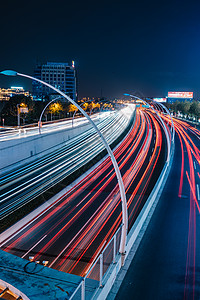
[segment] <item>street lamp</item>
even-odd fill
[[[24,106],[26,105],[23,103],[19,103],[21,104],[17,104],[17,125],[19,129],[20,125],[20,111],[21,113],[20,108],[21,105]]]
[[[167,163],[169,163],[170,155],[170,151],[171,153],[170,148],[171,150],[169,137],[166,126],[163,121],[162,119],[154,108],[154,107],[151,106],[151,107],[156,114],[160,120],[163,126],[163,130],[164,129],[167,141],[168,154],[167,155]],[[147,105],[149,105],[146,101],[136,96],[130,94],[126,94],[126,93],[123,95],[128,96],[129,96],[144,102]]]
[[[60,98],[60,96],[55,98],[49,102],[48,103],[44,108],[40,116],[38,123],[39,133],[41,134],[42,120],[42,118],[43,114],[48,106],[54,101],[55,101]]]
[[[19,129],[20,126],[20,104],[17,104],[17,123]]]
[[[74,111],[72,119],[72,127],[73,127],[75,115],[78,110],[78,108]],[[80,107],[84,105],[86,103],[90,101],[93,101],[91,100],[88,100],[84,101],[84,102],[80,104]]]
[[[128,223],[128,217],[127,204],[125,190],[122,178],[117,162],[111,149],[109,145],[106,140],[97,126],[90,117],[75,101],[58,89],[47,83],[41,80],[25,74],[19,73],[15,71],[11,70],[7,70],[0,72],[0,74],[1,74],[9,76],[19,76],[31,79],[32,80],[39,82],[52,89],[69,101],[78,108],[81,112],[88,120],[96,131],[100,137],[110,157],[113,164],[114,168],[117,178],[118,181],[121,198],[122,208],[122,231],[120,243],[120,247],[119,251],[121,254],[121,262],[122,266],[124,264],[125,252],[126,241],[127,237]]]
[[[169,114],[171,121],[171,127],[172,131],[171,129],[172,133],[172,142],[174,142],[174,138],[175,132],[174,123],[171,115],[167,107],[161,103],[156,103],[158,104]]]

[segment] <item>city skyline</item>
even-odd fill
[[[193,91],[195,99],[200,97],[199,84],[199,70],[200,64],[198,56],[199,49],[198,34],[200,26],[198,19],[199,4],[196,0],[189,4],[184,1],[169,1],[165,4],[154,1],[150,3],[146,1],[142,3],[137,2],[124,4],[112,1],[98,3],[76,1],[70,4],[60,0],[56,5],[50,1],[35,1],[31,8],[25,1],[11,2],[11,10],[6,2],[2,4],[1,32],[3,37],[3,47],[1,47],[1,60],[0,69],[14,69],[31,75],[37,62],[51,61],[56,62],[62,61],[67,62],[74,60],[77,71],[78,83],[78,93],[80,98],[85,96],[94,97],[102,96],[107,97],[120,97],[127,92],[136,93],[142,96],[166,97],[168,90],[181,91]],[[22,85],[26,90],[31,88],[30,82],[14,78],[8,78],[0,77],[0,86],[5,88],[14,85]]]

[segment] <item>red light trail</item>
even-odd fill
[[[11,237],[1,249],[17,255],[24,256],[26,252],[34,256],[34,260],[50,260],[49,265],[53,268],[63,271],[83,276],[85,274],[99,252],[109,241],[121,224],[121,206],[119,189],[111,162],[109,157],[72,189],[60,198],[52,205],[44,211],[30,223]],[[161,168],[159,162],[161,153],[163,138],[162,126],[153,112],[137,109],[136,118],[133,128],[114,153],[119,165],[122,175],[126,191],[130,226],[132,225],[143,206],[148,195],[147,193],[157,168]],[[56,250],[57,255],[50,254]]]
[[[188,237],[187,256],[186,265],[185,278],[184,299],[191,299],[195,299],[195,293],[196,271],[196,217],[197,213],[200,214],[200,208],[199,203],[197,199],[196,193],[196,189],[195,174],[193,158],[197,160],[197,164],[200,164],[200,150],[195,144],[191,137],[187,132],[187,130],[197,138],[199,139],[200,131],[183,121],[173,118],[174,125],[181,145],[181,152],[182,162],[180,179],[179,192],[179,197],[182,198],[183,180],[185,183],[184,176],[185,173],[190,189],[190,201],[189,220]],[[184,150],[187,154],[189,166],[189,171],[188,173],[186,162],[184,162]],[[192,296],[189,291],[192,285]],[[166,117],[162,117],[166,120],[168,119],[170,123],[170,120]],[[197,171],[198,178],[200,178],[199,173]]]

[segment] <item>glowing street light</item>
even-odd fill
[[[1,74],[9,76],[19,76],[31,79],[32,80],[39,82],[52,89],[69,101],[78,108],[81,112],[88,120],[96,131],[100,137],[110,157],[113,164],[114,168],[117,178],[118,181],[121,198],[122,208],[122,231],[120,243],[120,247],[119,251],[121,254],[121,262],[122,266],[124,264],[125,252],[126,243],[128,226],[128,217],[127,204],[125,190],[122,178],[117,162],[111,149],[109,145],[106,140],[97,126],[86,112],[72,99],[64,93],[58,89],[51,85],[41,80],[25,74],[19,73],[15,71],[11,70],[7,70],[0,72],[0,74]]]

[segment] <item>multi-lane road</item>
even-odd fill
[[[50,206],[31,219],[10,236],[1,242],[1,249],[26,259],[33,255],[35,261],[49,261],[48,266],[63,271],[83,276],[87,271],[89,267],[103,248],[109,241],[121,224],[121,205],[119,189],[113,167],[109,158],[106,159],[97,167],[68,192],[58,199]],[[166,159],[166,139],[164,131],[158,117],[152,111],[138,108],[134,125],[126,137],[117,148],[114,153],[120,168],[122,175],[126,192],[129,221],[129,230],[135,221],[153,187],[161,171]]]
[[[200,299],[200,286],[199,282],[200,268],[200,196],[199,192],[200,186],[200,131],[196,128],[183,121],[173,118],[176,132],[174,158],[171,170],[163,192],[154,216],[147,229],[143,239],[126,275],[118,293],[116,299],[130,299],[130,294],[132,294],[134,299],[188,299]]]
[[[0,181],[0,220],[22,206],[50,188],[91,160],[105,148],[94,129],[90,127],[90,129],[77,136],[65,143],[63,143],[61,147],[30,163],[28,163],[12,170],[2,175]],[[105,114],[104,118],[93,117],[94,120],[103,134],[106,138],[109,144],[116,140],[130,121],[125,115],[127,114],[119,112]],[[44,132],[55,130],[66,130],[66,125],[69,126],[68,122],[62,122],[58,125],[49,125],[47,129],[43,128]],[[36,128],[30,131],[27,135],[38,135],[38,129]],[[4,139],[10,137],[11,139],[15,137],[9,134],[3,136]],[[79,127],[85,121],[78,120]]]

